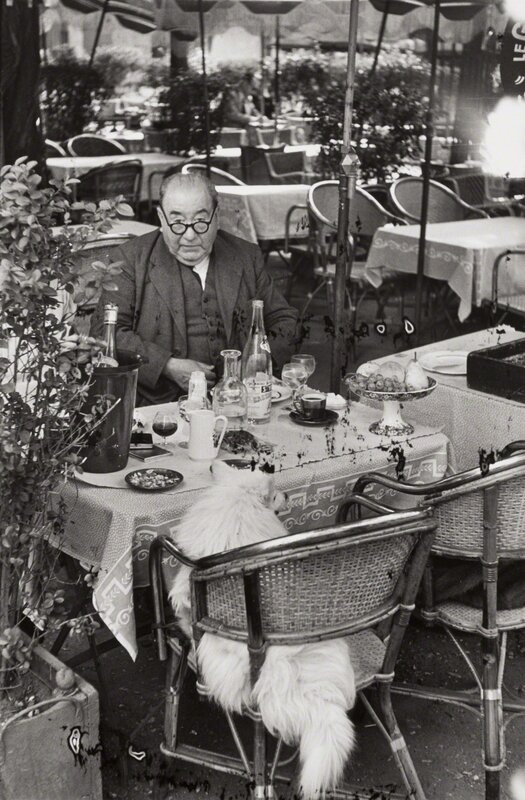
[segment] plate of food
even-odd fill
[[[183,475],[177,471],[165,468],[145,468],[132,471],[125,475],[125,481],[131,488],[139,491],[150,492],[160,492],[175,488],[183,481]]]
[[[275,378],[272,383],[272,397],[271,402],[276,403],[284,401],[290,399],[292,395],[292,391],[290,387],[286,386],[283,382]]]
[[[424,369],[431,372],[452,375],[467,375],[467,361],[468,351],[439,350],[419,354],[419,362]]]

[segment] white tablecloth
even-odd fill
[[[200,491],[212,481],[208,464],[191,463],[185,450],[175,446],[173,455],[155,461],[155,465],[172,467],[184,474],[184,481],[176,491],[149,495],[129,489],[122,476],[98,476],[98,481],[112,485],[98,487],[76,480],[66,486],[64,496],[71,511],[65,539],[58,544],[64,551],[93,565],[99,571],[94,588],[94,602],[104,621],[134,659],[137,653],[132,588],[147,585],[148,548],[152,539],[160,533],[172,534],[185,510],[191,506]],[[294,425],[283,408],[273,410],[272,421],[255,432],[259,437],[276,444],[276,484],[289,494],[289,506],[281,515],[285,527],[292,532],[333,525],[340,501],[351,489],[360,474],[374,469],[395,474],[395,442],[370,433],[368,429],[371,422],[378,418],[378,412],[361,404],[353,404],[336,426],[325,428],[307,428]],[[418,424],[413,435],[397,442],[406,451],[406,478],[424,482],[442,478],[450,461],[449,443],[444,434]],[[140,408],[141,416],[151,420],[158,407]],[[143,466],[140,461],[130,458],[126,472]]]
[[[149,177],[153,172],[164,171],[187,160],[180,156],[170,155],[159,153],[135,153],[112,156],[64,157],[51,157],[46,160],[47,166],[54,178],[62,179],[70,177],[79,177],[94,168],[129,159],[139,159],[143,166],[143,173],[141,191],[141,201],[148,201],[148,189]],[[156,176],[152,182],[152,193],[153,199],[157,199],[162,176]]]
[[[285,239],[285,222],[287,213],[293,205],[305,205],[310,186],[303,184],[278,185],[216,186],[220,196],[219,219],[221,228],[233,234],[252,242]],[[308,234],[308,216],[305,208],[295,211],[290,222],[290,238],[305,238]]]
[[[241,160],[241,147],[223,147],[219,146],[213,153],[215,157],[227,160],[229,172],[242,179]],[[315,165],[320,152],[320,144],[302,144],[300,145],[285,145],[284,152],[303,152],[305,155],[305,163],[307,171],[311,172],[315,172]]]
[[[425,276],[446,281],[460,299],[458,314],[460,321],[465,320],[471,312],[473,305],[480,306],[483,300],[492,298],[492,271],[496,257],[507,249],[525,246],[525,218],[507,217],[428,224],[427,229],[425,255]],[[377,230],[374,236],[366,264],[366,274],[370,282],[377,287],[382,283],[385,268],[407,273],[417,273],[420,225],[396,226],[387,225]],[[501,294],[509,295],[519,293],[507,282]]]
[[[466,376],[457,376],[438,373],[429,373],[438,383],[437,389],[423,401],[414,401],[405,405],[404,417],[416,423],[437,425],[453,444],[458,469],[462,471],[476,467],[479,461],[479,450],[499,450],[512,441],[525,438],[525,404],[468,388]],[[442,341],[416,349],[418,353],[440,350],[456,350],[471,351],[493,346],[525,337],[524,333],[516,331],[508,325]],[[414,350],[393,357],[405,362],[413,357]],[[392,360],[392,355],[378,361]]]

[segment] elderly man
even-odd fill
[[[159,210],[160,230],[138,237],[123,245],[115,259],[124,261],[122,271],[117,277],[118,291],[103,295],[92,320],[91,331],[96,336],[101,334],[103,305],[107,302],[118,303],[117,348],[139,353],[148,362],[139,369],[138,405],[146,405],[174,400],[187,389],[191,372],[201,368],[211,386],[216,382],[221,349],[242,348],[249,333],[252,299],[264,300],[265,324],[275,365],[278,369],[293,352],[297,313],[283,298],[264,269],[262,256],[257,246],[218,229],[218,196],[212,183],[201,174],[176,174],[166,178],[161,186]]]

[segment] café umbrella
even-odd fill
[[[351,144],[354,87],[356,71],[355,64],[357,45],[359,0],[350,0],[347,67],[341,162],[339,177],[339,197],[334,312],[334,337],[331,368],[331,390],[337,392],[340,386],[343,343],[345,290],[347,267],[353,257],[347,235],[350,216],[350,207],[354,195],[359,166],[357,155]],[[417,337],[420,332],[425,254],[426,231],[430,182],[430,167],[433,139],[433,128],[440,16],[456,21],[469,20],[491,4],[491,0],[421,0],[420,7],[426,6],[433,9],[431,64],[426,122],[426,138],[424,159],[421,216],[417,271],[415,324]],[[406,0],[370,0],[376,9],[384,12],[391,2],[402,3]]]

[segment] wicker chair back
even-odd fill
[[[434,223],[465,220],[470,218],[487,217],[485,213],[466,204],[452,191],[436,181],[430,180],[427,222]],[[392,202],[402,216],[413,222],[419,222],[421,218],[421,211],[423,187],[423,180],[419,178],[401,178],[393,183],[390,189]]]
[[[210,166],[210,177],[215,186],[219,185],[240,186],[245,186],[244,182],[235,176],[227,172],[216,167]],[[188,163],[183,165],[181,171],[183,174],[198,173],[205,175],[207,169],[206,164],[196,163]]]
[[[96,156],[121,155],[126,153],[125,148],[119,143],[100,135],[92,134],[80,134],[68,140],[67,145],[67,149],[72,156]]]
[[[77,186],[77,196],[79,200],[89,200],[97,202],[103,199],[109,199],[122,195],[129,204],[137,211],[139,202],[143,168],[140,159],[131,160],[113,163],[90,171],[80,178],[80,182]]]

